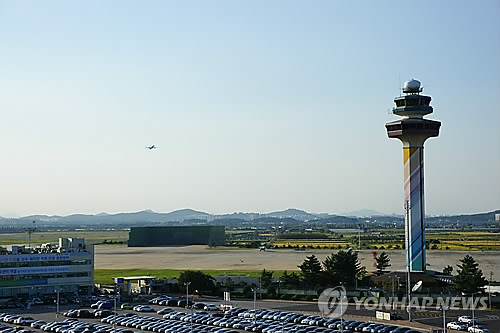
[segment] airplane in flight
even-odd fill
[[[154,145],[149,146],[145,147],[145,148],[151,150],[156,149],[158,148]]]

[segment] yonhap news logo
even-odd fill
[[[338,287],[325,289],[320,295],[318,299],[318,307],[322,314],[326,316],[333,317],[340,317],[345,312],[348,305],[346,294],[346,289],[342,286],[336,286]]]

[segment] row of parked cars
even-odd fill
[[[345,320],[338,318],[324,318],[320,316],[306,315],[290,312],[259,310],[255,311],[242,308],[234,308],[224,313],[210,313],[203,311],[191,313],[178,312],[172,309],[163,309],[157,312],[163,313],[163,318],[136,315],[128,317],[122,316],[112,316],[102,319],[103,322],[113,323],[130,328],[161,333],[181,333],[185,328],[190,329],[194,324],[194,332],[203,333],[223,332],[233,331],[237,329],[260,333],[336,333],[340,332],[349,333],[359,332],[378,333],[421,333],[410,328],[384,324]]]
[[[34,318],[0,313],[0,320],[12,324],[27,326],[36,329],[40,329],[46,332],[65,333],[137,333],[127,329],[113,329],[111,326],[98,323],[98,324],[86,322],[73,318],[68,318],[62,321],[51,322],[49,321],[38,320]],[[0,333],[36,333],[35,331],[25,328],[19,326],[15,327],[0,324]],[[12,318],[17,317],[17,320]]]
[[[458,317],[457,321],[447,323],[447,328],[450,329],[462,331],[466,331],[472,333],[489,333],[489,330],[483,327],[478,325],[478,320],[469,316],[461,316],[459,317]]]
[[[219,307],[213,304],[208,304],[200,302],[194,302],[190,300],[186,301],[185,297],[180,299],[174,297],[168,296],[159,296],[149,300],[149,304],[153,304],[163,306],[169,306],[186,307],[199,310],[212,311],[220,311]]]
[[[350,333],[357,332],[380,333],[420,333],[410,328],[387,324],[374,323],[336,318],[324,317],[317,315],[308,315],[294,312],[278,311],[263,310],[231,309],[228,313],[232,314],[244,319],[250,319],[256,322],[263,321],[265,326],[270,321],[275,325],[289,327],[288,332],[299,333],[324,333],[339,332]],[[268,333],[264,328],[261,332],[258,326],[254,332]],[[251,330],[254,331],[253,325]]]

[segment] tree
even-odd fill
[[[297,267],[301,270],[302,281],[306,287],[314,287],[319,284],[320,280],[319,276],[322,269],[321,263],[315,255],[310,255],[312,256],[307,256],[303,263]]]
[[[348,250],[340,250],[335,254],[333,253],[323,261],[323,267],[328,279],[326,284],[333,285],[337,285],[341,283],[345,284],[347,286],[351,286],[355,284],[357,278],[363,276],[366,272],[365,267],[361,265],[358,259],[358,253],[350,249]]]
[[[446,275],[452,275],[453,269],[453,267],[449,265],[448,264],[445,268],[444,266],[442,273]]]
[[[461,264],[458,264],[457,274],[453,282],[453,286],[456,291],[461,292],[467,294],[472,294],[480,292],[484,286],[488,283],[479,267],[479,265],[471,255],[467,255],[462,259],[460,260]]]
[[[282,288],[293,288],[291,289],[298,288],[299,285],[300,287],[300,276],[295,272],[290,273],[290,274],[286,271],[285,271],[280,278]]]
[[[273,276],[273,271],[267,271],[264,269],[263,268],[260,279],[262,288],[266,288],[268,287],[272,284]]]
[[[383,251],[375,258],[376,262],[377,275],[380,275],[384,273],[386,268],[391,266],[389,256]]]
[[[178,284],[185,292],[186,288],[184,284],[186,282],[192,282],[189,286],[189,290],[193,292],[197,291],[200,295],[205,292],[213,292],[215,288],[215,284],[214,283],[215,279],[211,276],[200,271],[193,271],[187,270],[180,274],[178,280]]]

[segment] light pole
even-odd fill
[[[447,310],[446,306],[440,306],[440,310],[444,311],[443,312],[443,333],[447,333],[446,320],[446,310]]]
[[[344,325],[343,320],[343,296],[341,292],[340,294],[340,303],[341,319],[341,333],[343,333],[343,329]],[[341,287],[343,287],[343,282],[340,282]]]
[[[395,296],[394,298],[395,294],[395,276],[391,276],[392,282],[392,309],[394,312],[394,308],[395,300],[394,302]]]
[[[405,211],[406,227],[408,232],[406,232],[406,241],[407,263],[407,283],[408,305],[408,319],[411,323],[412,320],[411,307],[411,279],[410,275],[411,265],[410,240],[410,234],[409,217],[410,205],[409,200],[406,200],[404,206]]]
[[[494,272],[490,271],[490,277],[488,283],[489,281],[489,290],[488,294],[489,302],[489,307],[490,311],[492,309],[491,304],[491,285],[493,273]]]
[[[256,322],[256,294],[257,290],[258,289],[254,288],[252,290],[254,294],[253,301],[253,321],[255,325]]]
[[[474,323],[475,319],[475,315],[474,308],[475,310],[474,297],[475,293],[466,293],[462,292],[462,295],[465,296],[471,296],[472,298],[472,305],[471,309],[472,313],[472,319],[473,325],[475,325]]]
[[[189,296],[189,285],[192,283],[190,282],[184,282],[184,284],[186,287],[186,309],[188,308]]]
[[[115,281],[114,290],[114,315],[113,319],[112,328],[115,329],[116,322],[117,300],[117,285]]]
[[[186,310],[188,309],[189,299],[189,285],[192,283],[190,282],[184,282],[184,284],[186,287]],[[190,321],[190,332],[192,333],[192,327],[193,329],[192,323],[193,315],[191,312]]]
[[[60,298],[59,296],[60,290],[58,289],[56,289],[56,321],[58,321],[59,311],[59,302]]]
[[[473,325],[475,325],[475,315],[474,310],[475,306],[474,301],[474,293],[472,293],[472,317]]]

